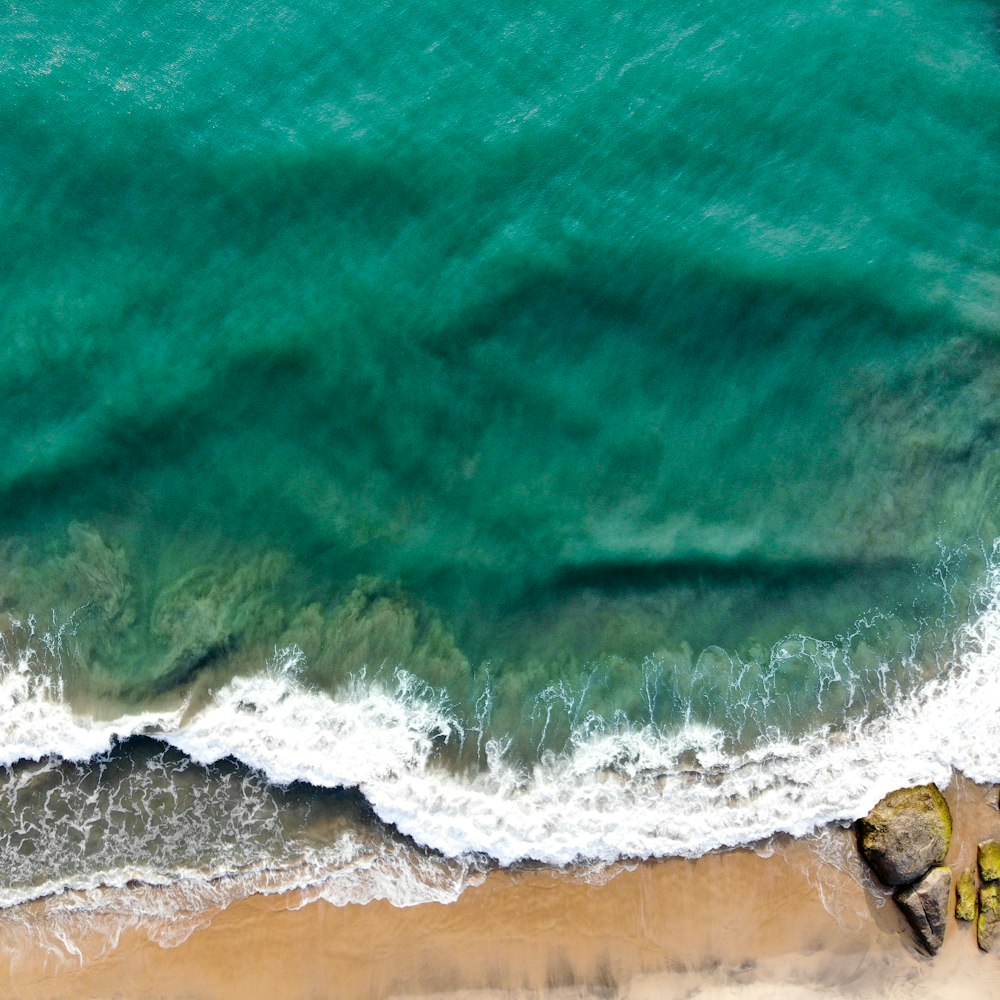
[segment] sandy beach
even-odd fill
[[[123,998],[131,1000],[222,1000],[253,997],[324,998],[447,998],[469,1000],[591,997],[620,998],[857,996],[916,997],[986,996],[1000,987],[1000,956],[980,953],[972,926],[951,921],[942,951],[933,960],[922,953],[894,904],[869,887],[850,830],[833,828],[805,841],[779,838],[757,848],[725,851],[693,861],[674,859],[628,865],[600,885],[578,873],[544,870],[496,871],[454,903],[397,909],[384,902],[341,908],[291,895],[250,897],[217,913],[177,947],[164,948],[133,928],[100,958],[95,942],[75,941],[85,957],[42,951],[22,924],[5,920],[1,928],[4,960],[0,973],[0,995],[17,1000]],[[977,841],[1000,834],[997,789],[956,778],[946,792],[955,820],[949,861],[957,873],[974,863]]]

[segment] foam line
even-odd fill
[[[499,742],[488,743],[484,770],[469,776],[448,771],[435,758],[435,743],[462,737],[460,722],[448,713],[446,702],[401,670],[389,680],[358,678],[336,696],[307,687],[300,679],[301,654],[295,649],[281,651],[265,672],[234,679],[219,690],[208,705],[195,713],[138,714],[103,723],[72,714],[51,680],[35,676],[27,659],[8,665],[0,684],[0,713],[4,759],[35,758],[54,753],[82,760],[108,748],[114,737],[140,732],[155,734],[202,764],[233,756],[279,784],[299,780],[321,787],[358,787],[380,817],[420,843],[455,858],[481,853],[507,865],[528,858],[560,866],[581,859],[608,861],[621,857],[696,856],[719,847],[753,842],[780,831],[802,836],[826,823],[854,820],[892,788],[924,781],[948,782],[953,766],[979,782],[1000,780],[1000,577],[995,570],[988,577],[992,595],[975,621],[957,636],[955,660],[945,672],[896,702],[884,716],[838,729],[822,728],[799,738],[772,738],[743,753],[728,750],[722,733],[691,724],[674,733],[589,718],[576,729],[566,753],[545,755],[530,769],[512,763]]]

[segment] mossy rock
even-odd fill
[[[1000,880],[1000,843],[992,839],[980,843],[978,847],[978,865],[981,879],[985,882]]]
[[[977,924],[977,938],[979,946],[983,951],[988,952],[992,949],[1000,935],[1000,885],[996,881],[982,885],[979,895],[979,914]]]
[[[880,801],[871,812],[858,823],[859,842],[862,853],[878,877],[887,885],[896,886],[912,884],[924,876],[931,868],[942,864],[950,846],[952,824],[949,806],[935,785],[924,785],[892,792]]]
[[[969,869],[962,873],[957,883],[956,892],[956,916],[959,921],[972,921],[976,918],[977,906],[977,894],[975,876],[973,870]]]

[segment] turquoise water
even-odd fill
[[[443,761],[468,770],[502,751],[525,763],[570,745],[581,726],[653,726],[662,738],[701,722],[737,746],[875,719],[923,683],[948,676],[955,632],[973,615],[1000,514],[1000,43],[995,5],[983,2],[841,3],[559,4],[529,11],[514,5],[267,3],[13,4],[0,16],[0,521],[4,662],[31,648],[30,670],[52,679],[78,719],[203,706],[289,648],[306,690],[337,698],[361,677],[401,686],[399,696],[448,707],[427,730]],[[10,762],[68,751],[11,727],[3,737]],[[274,765],[276,783],[365,784]],[[266,789],[267,809],[281,813],[281,795]]]

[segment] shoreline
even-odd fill
[[[898,908],[875,888],[857,852],[853,830],[831,826],[808,838],[775,837],[764,844],[712,853],[696,860],[674,858],[622,864],[620,871],[597,885],[574,873],[540,867],[493,871],[452,904],[427,903],[400,910],[383,901],[339,907],[295,893],[248,897],[216,913],[176,947],[163,948],[137,928],[127,929],[105,955],[82,961],[47,954],[30,935],[30,921],[0,921],[0,995],[15,1000],[111,1000],[225,1000],[249,997],[471,1000],[590,997],[641,998],[753,996],[806,997],[832,991],[839,996],[959,997],[1000,980],[1000,956],[980,953],[972,925],[959,925],[951,911],[943,948],[933,960],[922,952]],[[956,876],[974,863],[978,840],[1000,836],[997,785],[978,785],[957,774],[944,792],[953,813],[954,833],[947,861]],[[97,950],[95,942],[78,941],[85,955]]]

